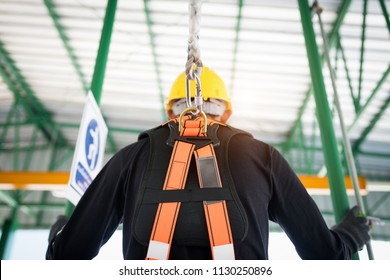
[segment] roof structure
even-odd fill
[[[98,102],[109,130],[106,148],[106,160],[121,148],[136,141],[140,132],[160,124],[167,119],[164,107],[172,83],[183,70],[187,59],[188,35],[188,1],[170,0],[135,0],[131,1],[95,0],[1,0],[0,5],[0,171],[69,171],[71,165],[84,105],[90,88],[102,88]],[[314,12],[311,16],[316,45],[308,46],[303,27],[309,25],[302,20],[302,5],[312,5],[314,1],[266,0],[204,0],[202,6],[199,39],[202,62],[221,76],[225,82],[232,98],[234,112],[229,124],[248,131],[256,138],[275,146],[283,153],[297,173],[326,176],[332,163],[326,163],[324,138],[331,138],[324,129],[319,111],[324,110],[330,112],[331,120],[330,125],[338,144],[340,161],[344,174],[349,175],[342,139],[342,133],[318,18]],[[386,225],[375,229],[373,237],[390,241],[390,112],[388,108],[390,97],[390,36],[389,3],[382,0],[320,0],[321,14],[339,98],[358,174],[366,179],[368,192],[364,199],[368,213],[382,218]],[[47,228],[62,211],[65,201],[56,191],[26,191],[1,189],[0,194],[1,219],[17,216],[20,226],[26,228]],[[330,195],[313,195],[325,216],[332,222],[333,209]],[[321,105],[316,99],[313,75],[324,83],[327,103]],[[322,70],[314,74],[308,59],[310,49],[319,53]],[[107,44],[107,61],[100,59],[98,52],[100,44]],[[112,35],[103,29],[104,23],[110,16],[113,21]],[[353,196],[349,196],[350,203],[355,204]]]

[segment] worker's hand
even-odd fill
[[[365,244],[370,240],[369,229],[370,231],[369,223],[368,219],[363,213],[359,206],[355,206],[349,210],[341,222],[333,227],[332,230],[337,233],[340,237],[347,245],[352,251],[352,253],[356,253],[357,251],[362,249]]]
[[[59,215],[57,218],[56,222],[52,225],[50,231],[48,240],[50,244],[51,243],[53,242],[57,235],[62,229],[65,226],[69,219],[68,217],[63,215]]]

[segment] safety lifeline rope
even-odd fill
[[[348,168],[350,172],[356,201],[358,205],[362,210],[365,214],[365,210],[360,191],[357,173],[349,138],[345,125],[342,110],[340,104],[338,93],[336,85],[336,80],[335,76],[330,59],[329,55],[329,51],[326,37],[321,17],[321,14],[323,10],[319,5],[317,1],[314,1],[312,8],[312,11],[318,15],[318,20],[320,28],[323,41],[325,58],[329,69],[332,86],[334,93],[334,99],[336,108],[339,118],[340,126],[342,134],[344,146],[346,152]],[[366,246],[369,259],[373,261],[374,257],[372,247],[370,242],[367,242]],[[375,218],[367,217],[370,223],[377,222],[381,222]]]
[[[196,112],[194,113],[199,113],[202,109],[203,100],[201,92],[201,88],[200,77],[203,65],[200,57],[199,38],[200,27],[201,13],[201,4],[202,4],[200,0],[189,0],[189,29],[188,48],[188,52],[187,61],[185,66],[186,80],[186,99],[187,107],[192,107],[190,89],[190,80],[196,81],[196,87],[195,102]]]
[[[188,137],[194,140],[189,142],[178,139],[175,142],[163,187],[164,192],[184,190],[192,156],[194,155],[198,174],[199,184],[201,189],[212,188],[222,188],[222,184],[216,159],[213,143],[209,143],[205,145],[198,147],[196,138],[207,137],[207,125],[213,125],[214,121],[208,121],[204,113],[201,117],[184,116],[193,109],[188,107],[181,115],[179,120],[172,120],[179,123],[180,136]],[[203,205],[209,238],[211,251],[213,259],[235,259],[232,234],[225,200],[218,200],[216,201],[203,201]],[[169,256],[181,202],[161,202],[158,206],[153,226],[146,258],[148,260],[162,260],[169,259]]]

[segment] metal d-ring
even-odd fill
[[[200,114],[204,119],[204,126],[203,131],[205,135],[207,132],[207,118],[206,114],[202,111],[200,111],[195,107],[190,107],[183,110],[184,111],[180,114],[179,121],[179,132],[181,131],[182,125],[182,118],[189,112],[190,112],[194,114]],[[196,113],[193,113],[194,111]]]

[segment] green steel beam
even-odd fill
[[[65,48],[75,70],[86,95],[89,91],[89,87],[85,78],[85,76],[81,69],[81,67],[75,54],[74,51],[69,42],[69,40],[63,27],[60,22],[60,19],[56,11],[55,5],[54,5],[52,0],[44,0],[45,4],[52,19]],[[112,151],[117,151],[117,146],[109,130],[107,138]]]
[[[386,7],[384,0],[379,0],[382,11],[386,22],[388,31],[390,32],[390,21],[389,14]]]
[[[21,206],[21,204],[19,200],[13,197],[10,193],[16,193],[17,195],[17,191],[6,191],[0,190],[0,200],[2,200],[7,205],[12,208],[17,208],[28,216],[35,217],[35,213],[33,210],[26,206]]]
[[[38,144],[36,145],[22,146],[19,148],[21,152],[22,151],[32,152],[35,150],[46,150],[48,149],[48,145],[46,144]],[[12,152],[12,150],[8,148],[2,147],[4,148],[0,148],[1,153]],[[74,149],[75,146],[73,145],[68,145],[60,148],[64,149]]]
[[[13,208],[18,206],[18,202],[8,193],[10,192],[0,190],[0,200],[1,200],[7,204],[8,206]]]
[[[19,126],[25,126],[34,125],[34,123],[31,119],[27,119],[16,122],[17,121],[12,120],[14,112],[8,112],[12,114],[11,118],[6,120],[4,123],[0,123],[0,127],[4,128],[3,133],[4,135],[5,133],[4,131],[10,127],[11,125],[12,127]],[[12,106],[13,107],[16,106],[16,99]],[[12,110],[14,108],[10,109]],[[0,138],[2,140],[4,139]],[[2,137],[4,136],[0,136]]]
[[[14,154],[13,166],[13,170],[20,170],[19,162],[20,152],[20,148],[19,150],[20,144],[20,128],[18,125],[14,130],[14,141],[15,143],[13,148]],[[18,122],[20,117],[18,113],[16,113],[15,116],[16,121]],[[18,108],[19,104],[17,102],[16,104],[16,110],[18,110]]]
[[[312,95],[313,88],[311,84],[309,90],[305,93],[305,97],[301,106],[298,112],[298,115],[295,121],[293,126],[288,134],[288,138],[285,142],[290,143],[294,141],[295,134],[299,127],[299,125],[302,119],[309,102]],[[288,150],[288,146],[287,144],[287,148]]]
[[[367,151],[356,151],[357,155],[368,156],[368,157],[385,158],[390,158],[390,153],[377,152]],[[390,174],[389,175],[390,177]]]
[[[359,76],[358,85],[358,95],[356,101],[355,108],[356,108],[360,109],[361,93],[362,89],[363,77],[363,66],[364,62],[365,42],[366,25],[367,9],[367,0],[363,0],[363,15],[362,28],[361,39],[360,58]]]
[[[111,131],[112,131],[109,125],[106,126],[108,126],[108,130],[107,139],[109,145],[112,153],[116,153],[114,152],[118,151],[118,146],[112,135]],[[106,119],[105,121],[107,123]],[[107,118],[103,118],[105,119]]]
[[[150,41],[150,43],[152,51],[153,62],[154,64],[156,77],[158,86],[160,102],[161,102],[161,108],[162,118],[163,122],[167,120],[167,116],[165,110],[165,99],[163,93],[160,65],[158,59],[156,48],[155,35],[152,29],[153,21],[152,23],[151,13],[148,2],[149,2],[149,0],[145,0],[143,1],[144,5],[144,12],[146,19],[148,29],[148,33]]]
[[[301,153],[303,156],[302,166],[302,170],[307,170],[308,168],[311,164],[309,160],[309,157],[308,152],[310,151],[302,148],[305,146],[305,140],[303,128],[302,122],[301,122],[299,130],[299,144],[302,149],[302,153]]]
[[[69,151],[65,151],[64,149],[65,155],[61,156],[54,164],[53,166],[53,170],[58,170],[60,166],[64,164],[65,162],[73,157],[74,153],[74,146],[72,149],[67,150]]]
[[[0,137],[0,150],[5,142],[5,138],[6,140],[8,130],[11,125],[12,118],[13,118],[16,112],[17,103],[18,102],[14,101],[8,113],[6,118],[6,122],[4,124],[0,124],[2,127],[3,125],[3,130]]]
[[[361,117],[366,113],[367,109],[372,102],[389,75],[390,71],[390,64],[378,82],[370,96],[367,99],[364,105],[360,107],[359,111],[356,114],[351,124],[347,129],[348,132],[352,131],[356,126]],[[382,115],[385,112],[380,110],[376,116],[372,120],[369,125],[366,129],[361,135],[353,148],[354,155],[364,154],[364,152],[359,150],[358,148],[368,135]],[[382,109],[385,110],[387,106],[385,101]],[[319,169],[321,170],[325,167],[323,166]]]
[[[134,134],[138,134],[144,131],[145,130],[132,128],[114,127],[110,127],[111,131],[116,132],[129,133]],[[66,128],[72,128],[77,129],[79,128],[79,124],[71,123],[67,123],[62,122],[58,123],[61,127]]]
[[[53,137],[57,132],[54,122],[50,114],[36,97],[35,94],[22,75],[9,55],[4,48],[2,42],[0,42],[0,74],[10,90],[14,95],[15,99],[20,101],[29,117],[33,120],[35,124],[42,132],[48,142],[53,142]],[[63,135],[60,132],[56,143],[60,145],[65,145],[67,141]]]
[[[105,73],[111,38],[114,23],[117,4],[117,0],[108,0],[101,36],[93,74],[91,85],[91,90],[93,94],[97,104],[100,104]],[[72,213],[75,207],[71,202],[67,202],[65,211],[65,215],[70,216]]]
[[[302,146],[299,142],[294,142],[290,144],[289,145],[290,151],[295,150],[302,151],[306,150],[312,153],[319,152],[317,153],[323,152],[323,151],[322,147],[317,146],[313,145],[307,146],[306,145]],[[363,156],[379,158],[385,159],[386,158],[390,158],[390,153],[386,153],[380,152],[382,153],[371,151],[356,151],[357,156]],[[280,145],[274,145],[278,148],[282,148],[281,149],[285,148],[286,144],[282,144]],[[389,177],[390,179],[390,175],[389,173]]]
[[[350,76],[349,68],[348,68],[346,56],[344,50],[344,49],[341,43],[340,36],[338,36],[338,42],[337,47],[340,51],[343,63],[346,76],[348,83],[348,85],[350,92],[351,97],[353,101],[354,106],[355,106],[355,113],[358,112],[358,109],[355,105],[357,102],[355,99],[355,96],[352,84],[352,80]]]
[[[32,155],[34,151],[34,149],[30,149],[27,153],[26,158],[24,162],[23,170],[28,170],[31,163],[32,157]],[[32,147],[34,148],[36,143],[37,133],[38,131],[36,127],[35,126],[31,137],[30,143],[32,143]],[[19,148],[20,150],[20,147]]]
[[[96,100],[97,104],[100,104],[101,97],[108,56],[112,33],[114,23],[117,4],[117,0],[108,0],[100,41],[99,46],[98,53],[96,59],[94,71],[91,83],[91,90]],[[107,139],[112,151],[117,151],[117,146],[109,129]]]
[[[91,90],[96,100],[97,104],[100,104],[105,73],[111,39],[113,27],[114,23],[117,4],[117,0],[108,0],[101,37],[93,75],[91,85]],[[113,152],[117,151],[117,145],[109,129],[107,137],[108,142]]]
[[[239,41],[239,37],[241,29],[242,13],[243,4],[243,0],[239,0],[238,3],[238,12],[236,21],[236,25],[234,45],[233,53],[232,72],[230,88],[230,93],[232,96],[233,91],[235,78],[236,72],[237,57]]]
[[[17,212],[17,207],[12,210],[11,216],[5,220],[2,228],[2,232],[0,242],[0,256],[1,260],[4,260],[9,258],[10,250],[11,250],[14,236],[14,234],[18,227]]]
[[[341,163],[337,147],[337,144],[325,87],[322,71],[321,59],[318,50],[308,0],[298,0],[299,7],[303,31],[304,35],[314,93],[314,97],[316,104],[317,115],[324,151],[324,157],[327,168],[332,201],[336,222],[340,222],[349,209],[349,205]]]
[[[25,110],[28,116],[28,122],[32,121],[32,123],[38,127],[41,131],[48,141],[50,141],[51,136],[50,134],[44,126],[40,123],[39,122],[39,118],[34,110],[33,106],[30,106],[30,103],[24,98],[22,96],[18,88],[17,87],[10,78],[7,71],[2,67],[2,63],[0,63],[0,75],[2,76],[3,80],[8,87],[9,89],[14,95],[15,104],[19,102],[22,103]]]
[[[345,0],[341,5],[338,11],[338,16],[333,24],[332,29],[329,34],[328,37],[328,46],[330,50],[334,45],[335,45],[339,31],[352,1],[353,0]],[[298,124],[302,118],[306,109],[313,91],[313,85],[310,85],[310,89],[306,92],[304,100],[302,105],[298,113],[297,118],[292,128],[289,133],[288,141],[292,141],[291,140],[294,136],[295,132],[298,128]],[[322,64],[325,60],[325,55],[322,55],[321,60]]]
[[[341,28],[342,24],[351,4],[352,0],[344,0],[341,5],[337,13],[339,15],[338,16],[333,24],[332,30],[330,32],[327,40],[329,49],[333,47],[336,43],[340,28]],[[325,55],[322,55],[321,61],[325,61]]]
[[[52,151],[48,168],[49,171],[53,171],[54,169],[55,164],[57,155],[58,155],[58,149],[54,146],[52,149]],[[37,213],[36,218],[35,225],[38,226],[42,224],[43,222],[44,212],[46,212],[42,209],[40,209]],[[40,204],[45,204],[48,202],[49,196],[50,191],[45,191],[41,192],[41,197]]]
[[[385,112],[390,102],[390,94],[387,99],[384,102],[377,113],[374,116],[367,127],[364,129],[360,136],[352,146],[353,150],[355,151],[359,149],[362,144],[366,139],[369,134],[375,127],[377,123]]]
[[[356,114],[351,124],[348,128],[348,132],[352,131],[356,126],[361,117],[365,114],[367,109],[372,102],[379,90],[386,80],[390,72],[390,64],[378,82],[370,96],[367,99],[364,105],[360,107],[359,111]],[[384,113],[389,103],[389,97],[383,104],[379,111],[377,113],[372,119],[370,123],[364,130],[356,141],[353,146],[353,151],[356,155],[365,154],[361,151],[359,151],[359,147],[364,141]]]
[[[19,205],[21,207],[28,208],[34,211],[42,210],[49,211],[54,211],[63,210],[65,203],[48,203],[43,204],[39,202],[40,203],[26,202],[20,202]],[[0,207],[10,207],[8,204],[4,203],[0,203]]]
[[[30,104],[32,108],[36,109],[36,112],[41,113],[45,117],[47,113],[42,104],[38,101],[29,85],[27,83],[24,78],[21,74],[15,63],[8,53],[4,48],[4,44],[0,41],[0,62],[1,69],[3,74],[1,75],[5,76],[7,81],[10,81],[18,92],[17,96],[16,101],[23,99]]]
[[[94,71],[91,84],[91,90],[96,100],[97,104],[100,104],[105,73],[110,44],[111,38],[114,22],[117,4],[117,0],[109,0],[106,8],[106,12],[104,20],[103,27],[100,40],[98,52],[96,59]]]
[[[125,133],[132,134],[139,134],[145,130],[133,128],[114,127],[110,127],[111,132]],[[47,149],[47,145],[28,145],[30,146],[26,146],[20,147],[20,150],[27,151],[35,149],[38,150]],[[78,129],[79,127],[79,123],[58,123],[58,126],[62,128],[67,128]],[[63,146],[60,148],[67,149],[74,149],[74,145],[73,145],[67,144],[69,145]],[[12,125],[18,126],[26,125],[30,125],[27,123],[22,122],[20,123],[12,123]],[[6,152],[8,149],[4,148],[0,146],[0,151]],[[5,127],[5,125],[0,124],[0,128]]]
[[[371,215],[375,215],[375,213],[379,208],[383,206],[388,199],[390,199],[390,191],[379,198],[379,200],[374,203],[373,202],[373,207],[369,208],[368,209],[368,213]]]
[[[374,98],[386,80],[390,73],[390,65],[389,65],[383,74],[381,78],[378,82],[370,96],[367,99],[365,103],[359,110],[355,116],[354,120],[348,128],[348,131],[351,131],[355,126],[361,117],[365,114],[367,109],[372,102]]]
[[[69,57],[81,83],[85,92],[88,92],[89,88],[89,87],[85,79],[85,77],[81,69],[81,67],[74,52],[73,48],[69,45],[69,40],[60,22],[59,18],[52,0],[44,0],[44,2],[52,19],[60,37],[63,43]]]
[[[315,146],[316,135],[316,131],[317,127],[316,117],[314,115],[312,125],[311,146]],[[310,173],[308,174],[314,174],[315,172],[314,166],[315,158],[315,152],[313,151],[312,150],[311,155],[312,155],[310,167]]]
[[[44,221],[43,216],[44,218],[45,209],[39,209],[37,213],[35,224],[36,226],[40,226]],[[46,204],[49,198],[49,193],[48,191],[44,191],[40,193],[42,194],[41,195],[40,204]],[[63,205],[62,206],[63,208]]]
[[[110,127],[111,132],[117,132],[134,134],[138,134],[144,131],[145,130],[134,128],[114,127]],[[30,120],[26,120],[18,122],[13,122],[0,124],[0,127],[4,129],[4,131],[7,126],[25,126],[33,124]],[[78,129],[80,125],[79,123],[71,123],[59,122],[55,124],[61,128],[67,128]]]

